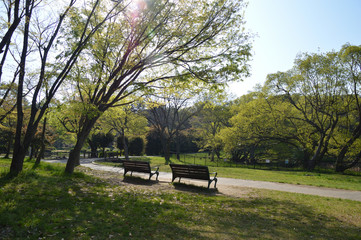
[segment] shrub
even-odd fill
[[[142,156],[144,152],[144,140],[142,138],[138,137],[129,141],[129,154],[135,156]]]

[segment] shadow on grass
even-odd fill
[[[135,185],[146,185],[150,186],[156,184],[158,184],[159,181],[153,180],[152,179],[150,180],[140,177],[134,176],[126,176],[123,178],[123,182],[129,183]]]
[[[182,184],[174,184],[177,189],[182,191],[175,193],[145,193],[125,188],[112,188],[106,184],[100,184],[97,179],[81,175],[70,177],[56,175],[44,176],[33,172],[32,174],[24,174],[10,181],[4,181],[0,179],[4,184],[0,191],[0,233],[1,239],[138,239],[312,239],[359,239],[360,228],[329,215],[324,215],[306,202],[302,203],[296,203],[285,198],[281,200],[263,197],[240,199],[202,195],[186,194],[194,190],[198,193],[209,189]],[[126,178],[136,184],[151,184],[156,182],[133,178]]]
[[[207,187],[199,186],[187,183],[188,184],[176,182],[173,182],[172,184],[175,188],[175,189],[180,191],[185,192],[199,193],[207,195],[215,195],[218,193],[219,193],[217,188],[210,188],[208,189]]]

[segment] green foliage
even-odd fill
[[[124,150],[124,146],[122,137],[118,137],[117,140],[117,148],[120,150]],[[129,146],[129,142],[128,138],[125,138],[125,141],[128,146]]]
[[[159,135],[156,130],[152,129],[150,129],[148,133],[146,138],[147,140],[145,151],[146,155],[152,156],[156,155],[160,155],[162,153],[162,149],[161,140]]]
[[[248,74],[247,62],[250,56],[250,46],[248,34],[243,32],[241,27],[244,23],[242,9],[245,5],[242,1],[225,0],[219,1],[214,0],[184,1],[180,4],[175,2],[162,0],[146,1],[139,5],[131,0],[121,1],[120,12],[107,21],[95,32],[90,42],[85,47],[84,52],[70,74],[69,88],[78,91],[74,94],[83,104],[91,109],[91,114],[79,112],[77,138],[77,146],[83,145],[86,138],[101,114],[113,107],[130,104],[142,96],[151,94],[156,89],[163,89],[163,86],[170,87],[173,81],[183,88],[189,88],[198,85],[217,90],[228,82],[241,79]],[[84,10],[78,14],[73,14],[68,31],[68,38],[81,36],[78,28],[87,24],[84,18],[88,10]],[[109,13],[109,7],[104,3],[104,11],[97,8],[94,12],[94,16],[101,16]],[[80,147],[68,158],[70,163],[76,161]],[[90,25],[97,25],[100,18],[91,19]],[[71,172],[73,164],[69,164],[67,170]]]
[[[143,136],[147,133],[148,129],[148,122],[146,118],[142,115],[138,113],[136,108],[136,104],[132,105],[128,105],[120,107],[116,107],[109,109],[103,114],[99,120],[99,122],[102,126],[104,130],[114,131],[121,135],[124,135],[129,138],[135,137],[139,137]]]
[[[92,139],[95,145],[100,147],[103,148],[109,147],[112,142],[113,142],[114,138],[114,136],[110,133],[105,134],[103,133],[97,133],[99,134],[92,135]]]
[[[214,102],[208,101],[204,103],[202,109],[196,116],[192,118],[192,126],[195,131],[193,132],[197,139],[196,143],[200,148],[202,150],[210,150],[212,153],[212,159],[215,152],[219,158],[219,153],[223,146],[222,142],[218,134],[221,130],[223,128],[229,125],[229,120],[231,116],[230,107],[225,104],[215,103],[215,100],[213,99]]]
[[[234,103],[239,107],[233,107],[234,115],[230,121],[232,126],[223,130],[219,135],[225,145],[225,151],[229,153],[235,161],[258,161],[264,159],[288,159],[312,171],[322,161],[329,159],[334,162],[338,171],[343,171],[359,161],[361,157],[360,146],[361,127],[360,122],[359,86],[360,82],[361,62],[358,47],[346,45],[338,52],[299,55],[295,61],[295,65],[290,71],[269,74],[263,88],[240,99]]]
[[[138,138],[134,138],[129,141],[129,154],[135,156],[142,156],[144,153],[145,143],[144,145],[144,140],[143,138],[137,137]]]

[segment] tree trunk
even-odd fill
[[[303,152],[302,166],[304,170],[306,170],[308,166],[308,162],[309,160],[311,155],[308,151],[304,149]]]
[[[180,159],[180,138],[179,133],[177,133],[176,140],[176,155],[178,162]]]
[[[97,148],[90,139],[89,141],[88,139],[88,143],[91,149],[91,158],[97,158]]]
[[[8,140],[8,144],[5,156],[4,158],[9,158],[10,153],[11,149],[12,137],[11,135]]]
[[[354,131],[352,136],[342,148],[337,157],[336,162],[336,172],[342,172],[347,169],[344,165],[344,160],[345,156],[349,150],[349,149],[353,144],[361,135],[361,125],[360,123]]]
[[[126,137],[125,136],[124,131],[123,129],[122,138],[123,145],[124,151],[124,155],[126,160],[129,160],[129,156],[128,145],[126,141]]]
[[[164,154],[165,161],[165,165],[169,165],[170,161],[170,140],[168,139],[164,139],[164,136],[163,138],[162,143]]]
[[[34,156],[35,155],[36,155],[35,151],[36,153],[36,147],[34,145],[29,148],[30,150],[29,159],[32,160]]]
[[[361,151],[355,156],[354,161],[353,161],[349,164],[346,165],[345,163],[336,165],[335,171],[338,172],[343,172],[348,169],[354,167],[358,162],[359,164],[359,162],[361,158]]]
[[[68,160],[66,165],[65,172],[71,174],[74,172],[75,167],[80,165],[80,158],[81,150],[90,131],[90,129],[88,132],[84,131],[81,132],[78,136],[76,144],[72,150],[70,151]]]
[[[12,160],[10,168],[10,173],[16,175],[21,172],[23,168],[23,164],[26,153],[26,151],[20,144],[18,147],[14,147],[14,151]]]
[[[324,152],[325,151],[322,151],[323,146],[325,138],[325,136],[321,136],[321,138],[318,144],[316,151],[313,155],[311,159],[309,159],[307,167],[308,171],[313,171],[317,164],[320,160],[321,157]]]
[[[45,146],[45,134],[46,128],[47,118],[45,115],[43,126],[41,140],[41,146],[40,151],[37,157],[35,164],[36,165],[40,164],[41,158],[45,157],[44,156]]]
[[[211,151],[210,156],[211,154],[211,158],[210,161],[213,162],[214,162],[214,159],[215,151],[212,147]]]
[[[166,142],[165,157],[165,162],[166,160],[165,164],[168,165],[169,165],[170,161],[170,145],[169,141]]]
[[[311,160],[310,158],[307,165],[307,169],[308,171],[312,171],[314,170],[316,166],[316,162],[320,161],[319,160],[318,157],[319,155],[320,154],[316,153],[312,156]]]
[[[14,148],[14,152],[10,168],[10,173],[16,175],[21,172],[23,168],[23,164],[26,152],[30,144],[25,144],[22,140],[23,116],[23,88],[25,76],[26,63],[26,59],[28,54],[28,44],[30,28],[31,11],[30,9],[31,1],[26,0],[25,5],[25,19],[26,17],[24,32],[22,53],[19,65],[20,67],[19,74],[19,78],[17,90],[16,104],[17,110],[17,123],[16,128]],[[24,137],[27,138],[27,136]]]
[[[70,151],[68,160],[66,165],[65,172],[71,174],[74,172],[75,167],[79,165],[80,159],[80,152],[83,144],[81,144],[78,140],[74,148]]]
[[[86,119],[81,130],[77,135],[77,141],[73,149],[70,151],[68,160],[66,165],[65,172],[71,174],[73,173],[76,166],[80,165],[80,158],[81,150],[85,142],[89,135],[92,128],[99,117],[96,117],[92,119]]]

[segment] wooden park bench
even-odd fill
[[[133,172],[148,173],[149,173],[149,181],[154,174],[156,174],[157,175],[156,180],[158,180],[159,172],[158,173],[159,167],[154,167],[157,169],[153,172],[152,173],[151,168],[149,162],[141,161],[126,160],[122,160],[123,165],[124,169],[124,178],[126,174],[126,173],[130,171],[131,173],[131,177]]]
[[[218,172],[210,173],[215,175],[214,176],[211,180],[209,171],[207,166],[193,165],[172,164],[170,164],[170,166],[172,170],[172,183],[178,176],[180,182],[181,178],[187,178],[203,180],[207,180],[208,182],[208,190],[212,181],[216,182],[215,183],[214,186],[216,189],[217,177],[216,179],[217,173]]]

